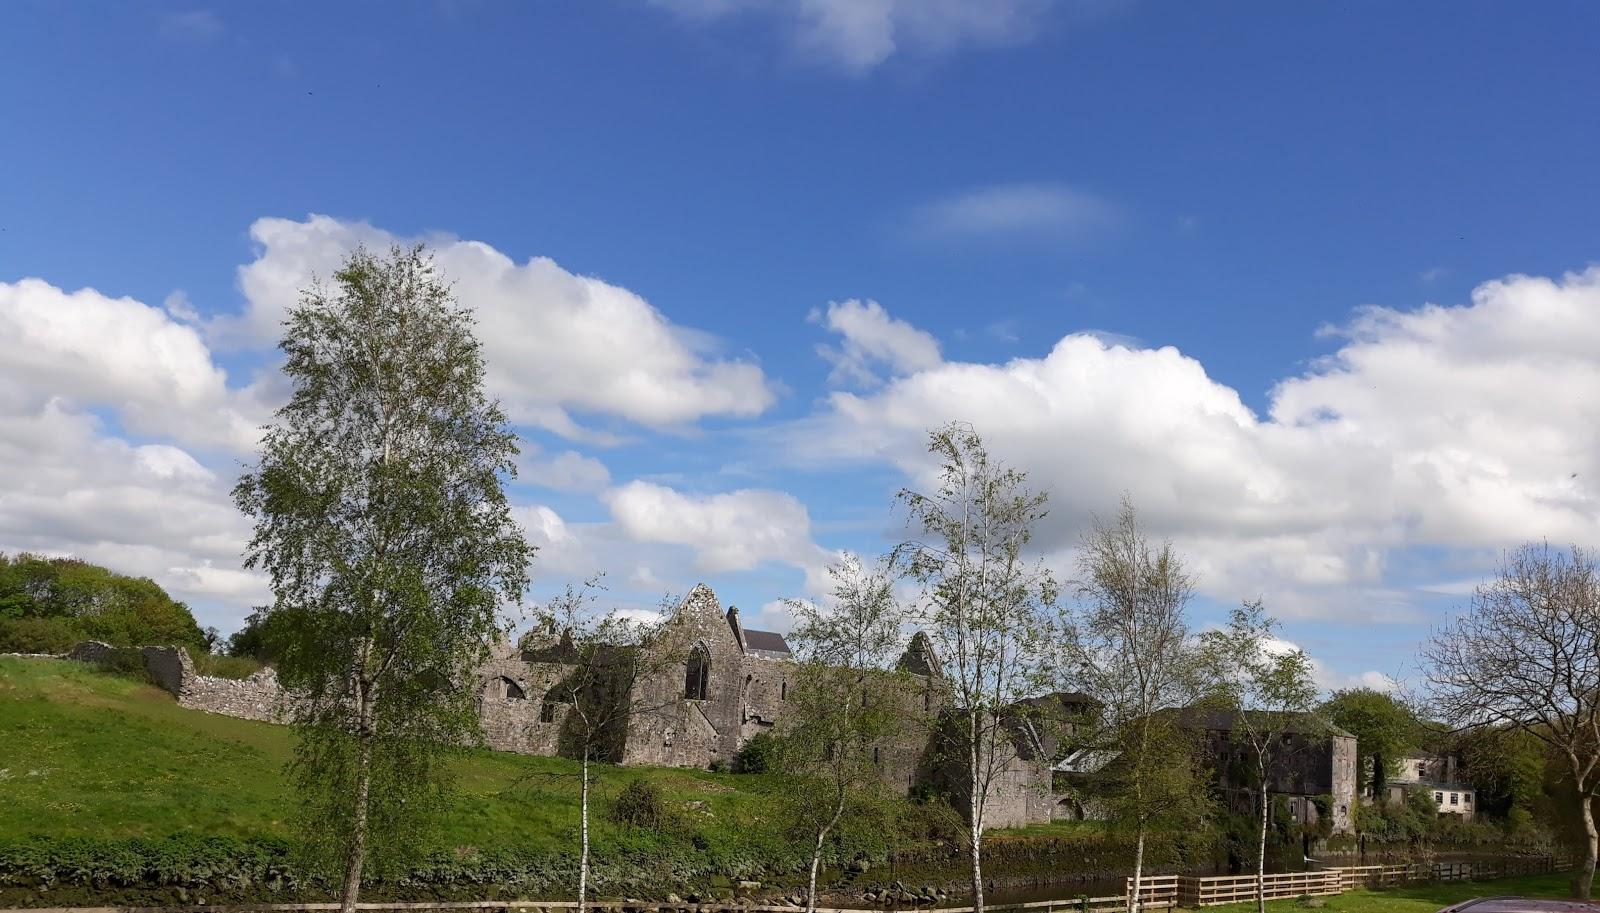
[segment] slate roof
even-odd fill
[[[1240,727],[1240,711],[1200,707],[1188,707],[1178,712],[1181,725],[1197,729],[1230,731]],[[1315,733],[1332,736],[1354,738],[1350,733],[1326,721],[1305,713],[1294,713],[1290,715],[1283,731],[1294,733]],[[1261,714],[1261,711],[1249,711],[1253,714]]]
[[[786,658],[792,655],[792,651],[780,633],[744,628],[743,633],[745,647],[748,652],[775,658]]]

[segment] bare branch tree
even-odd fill
[[[1565,760],[1576,794],[1586,837],[1584,863],[1576,888],[1581,899],[1590,898],[1600,843],[1593,806],[1600,782],[1600,577],[1593,553],[1574,545],[1569,552],[1556,551],[1547,544],[1526,545],[1508,555],[1494,578],[1478,587],[1466,612],[1433,633],[1420,654],[1433,711],[1455,726],[1509,726],[1539,739]]]

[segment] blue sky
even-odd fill
[[[17,451],[0,483],[0,547],[83,553],[158,578],[227,630],[259,595],[227,556],[238,551],[224,491],[249,449],[226,425],[251,423],[274,403],[268,328],[285,291],[356,238],[481,242],[510,260],[467,302],[504,315],[501,360],[560,363],[559,372],[507,367],[539,465],[514,495],[556,540],[536,573],[546,585],[604,567],[625,604],[708,579],[723,597],[781,626],[773,600],[816,590],[819,562],[835,549],[881,550],[898,530],[889,503],[899,485],[924,480],[914,432],[952,417],[993,424],[996,449],[1050,487],[1058,506],[1043,551],[1067,568],[1075,530],[1126,489],[1205,574],[1201,623],[1238,598],[1263,594],[1334,685],[1403,669],[1416,639],[1506,547],[1528,538],[1596,540],[1595,382],[1600,242],[1600,68],[1594,64],[1600,13],[1583,3],[1225,4],[1023,0],[694,0],[501,3],[464,1],[383,4],[8,3],[0,17],[0,332],[19,340],[0,374],[0,408]],[[671,352],[639,375],[663,395],[599,388],[618,368],[517,334],[547,333],[598,351],[614,330],[617,354]],[[133,504],[189,518],[147,528]],[[442,265],[475,270],[474,248],[462,244]],[[119,456],[151,471],[114,479]]]

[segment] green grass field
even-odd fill
[[[1555,898],[1566,898],[1569,892],[1569,874],[1557,873],[1475,882],[1456,882],[1411,885],[1386,889],[1381,891],[1359,890],[1319,899],[1325,901],[1327,913],[1433,913],[1447,906],[1477,897],[1508,895]],[[1296,900],[1279,900],[1267,902],[1268,913],[1300,913],[1303,909]],[[1253,902],[1205,908],[1220,913],[1246,913],[1255,909]]]
[[[180,708],[168,692],[67,661],[0,657],[0,836],[91,836],[105,838],[180,834],[285,837],[294,804],[283,770],[292,752],[289,728]],[[448,847],[514,844],[527,848],[570,846],[577,827],[577,764],[564,760],[471,750],[458,764],[459,799],[439,826]],[[665,794],[714,829],[754,834],[771,833],[777,824],[767,819],[774,785],[765,777],[673,769],[624,769],[596,765],[597,811],[629,781],[642,776],[660,784]],[[609,824],[598,820],[599,838],[604,840]]]

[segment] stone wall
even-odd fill
[[[1333,829],[1335,833],[1349,833],[1354,831],[1354,815],[1356,810],[1357,778],[1357,740],[1350,736],[1338,736],[1333,739],[1333,748],[1331,756],[1332,784],[1330,792],[1333,818]]]
[[[515,650],[499,649],[480,673],[479,711],[485,744],[496,750],[544,756],[555,756],[561,753],[562,743],[561,735],[571,709],[568,704],[552,700],[551,689],[568,674],[570,668],[556,663],[525,661]]]

